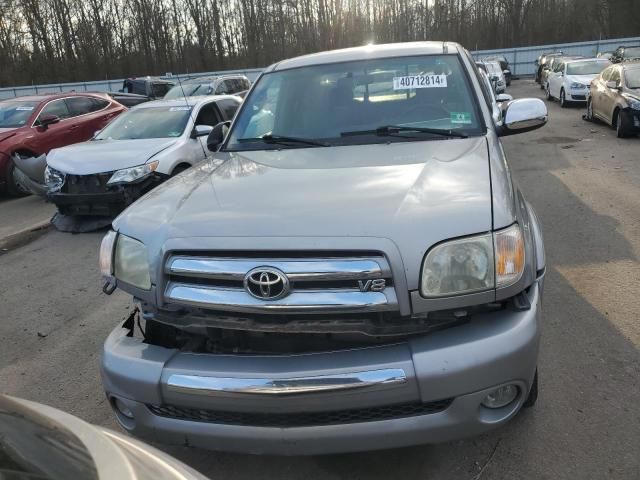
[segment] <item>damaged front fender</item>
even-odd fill
[[[46,155],[42,155],[35,157],[27,157],[16,154],[11,157],[15,166],[14,175],[16,180],[19,185],[27,191],[36,195],[46,197],[48,188],[45,182],[45,170],[47,166]]]

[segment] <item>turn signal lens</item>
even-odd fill
[[[101,273],[103,277],[111,277],[113,273],[113,251],[115,243],[117,237],[117,233],[113,231],[109,231],[102,240],[99,252],[99,264]]]
[[[523,234],[519,226],[515,224],[512,226],[494,234],[496,286],[498,288],[508,286],[517,282],[523,274],[525,262],[525,251]]]

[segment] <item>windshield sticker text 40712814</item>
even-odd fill
[[[447,75],[408,75],[410,76],[393,77],[393,90],[402,90],[418,88],[447,88]]]

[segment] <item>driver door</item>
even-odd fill
[[[224,120],[214,100],[201,107],[197,114],[196,118],[195,125],[204,125],[213,127]],[[193,154],[195,159],[194,163],[204,159],[213,154],[207,149],[207,138],[205,135],[204,137],[200,137],[189,143],[194,143]],[[196,142],[199,142],[200,146],[196,146]]]
[[[46,104],[39,114],[32,128],[33,135],[32,140],[29,145],[37,154],[48,153],[51,149],[58,148],[82,141],[83,133],[79,126],[71,119],[71,114],[64,99],[56,99]],[[40,119],[48,115],[56,115],[60,120],[58,123],[49,125],[46,127],[40,126]]]

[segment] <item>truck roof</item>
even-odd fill
[[[264,73],[314,65],[336,63],[368,59],[437,54],[457,53],[463,49],[459,44],[439,41],[424,41],[422,42],[413,42],[371,45],[321,52],[288,59],[275,64],[266,69]]]

